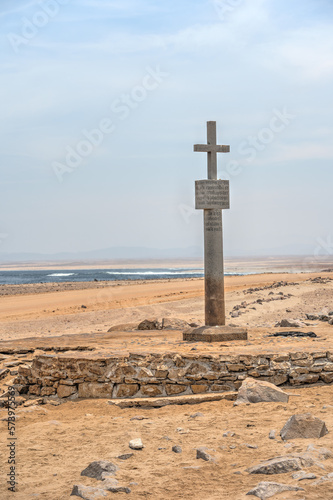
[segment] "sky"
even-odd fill
[[[2,0],[0,10],[1,125],[0,146],[0,253],[35,252],[41,253],[76,252],[115,247],[182,248],[203,245],[203,213],[194,209],[194,181],[207,177],[207,154],[193,152],[193,144],[206,143],[206,120],[217,121],[218,144],[230,145],[230,153],[218,155],[218,178],[230,180],[230,210],[223,210],[225,254],[229,256],[284,253],[333,254],[332,216],[333,154],[332,92],[333,74],[333,0],[161,0],[67,0],[17,1]]]

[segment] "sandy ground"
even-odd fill
[[[0,340],[18,339],[31,336],[38,337],[75,334],[91,332],[105,332],[113,325],[125,323],[137,323],[148,317],[173,317],[200,324],[204,322],[204,300],[203,296],[204,284],[202,279],[171,280],[136,282],[101,282],[89,284],[49,284],[25,286],[18,295],[18,286],[1,286],[0,294]],[[289,274],[285,273],[227,277],[225,281],[226,289],[226,301],[227,323],[246,326],[250,328],[271,328],[283,317],[291,319],[305,319],[305,313],[310,313],[333,310],[333,273]],[[247,305],[238,318],[231,318],[230,314],[235,306],[245,301]],[[254,303],[259,300],[274,299],[272,302]],[[319,282],[312,282],[320,276]],[[273,287],[281,282],[281,286]],[[317,328],[325,326],[321,323]],[[260,290],[250,292],[256,288]]]
[[[0,409],[1,461],[0,498],[60,500],[68,499],[74,483],[98,486],[98,481],[80,476],[80,472],[93,460],[109,460],[120,465],[117,477],[121,485],[130,486],[132,491],[128,498],[160,500],[173,499],[247,499],[246,493],[260,481],[272,481],[304,487],[304,491],[282,493],[272,498],[279,500],[304,499],[309,500],[333,498],[333,481],[312,487],[313,480],[295,481],[290,473],[271,476],[247,474],[246,469],[262,460],[294,452],[304,452],[310,443],[333,450],[333,386],[286,389],[292,395],[288,404],[266,403],[234,407],[230,400],[181,406],[175,405],[158,409],[120,409],[109,405],[106,400],[85,400],[65,403],[59,406],[47,405],[16,408],[18,489],[14,495],[6,489],[7,459],[7,409]],[[139,322],[146,317],[171,317],[203,322],[203,280],[182,280],[175,282],[165,280],[161,282],[132,283],[101,283],[81,286],[57,285],[58,292],[50,284],[39,290],[29,287],[17,294],[14,287],[2,288],[0,300],[0,336],[2,341],[18,340],[23,343],[27,337],[36,337],[28,342],[37,345],[47,341],[48,336],[59,336],[59,343],[69,339],[79,342],[81,334],[95,332],[88,342],[101,346],[102,332],[119,323]],[[325,346],[332,349],[333,327],[326,323],[309,321],[306,330],[317,332],[317,339],[290,340],[269,338],[267,334],[276,330],[275,322],[284,318],[305,320],[305,313],[333,311],[333,273],[316,274],[235,276],[226,279],[227,322],[249,327],[249,341],[222,346],[196,346],[203,349],[256,351],[262,349],[302,349]],[[106,349],[184,349],[179,331],[165,338],[163,331],[155,335],[145,332],[139,335],[114,333],[108,335]],[[285,443],[279,438],[279,431],[292,414],[309,412],[325,421],[330,433],[318,440],[300,439]],[[129,453],[128,441],[141,436],[145,448],[126,461],[116,459],[120,454]],[[199,446],[206,446],[217,462],[197,461],[195,450]],[[306,472],[314,472],[319,477],[333,471],[333,457],[323,462],[325,469],[312,467]],[[231,318],[230,311],[246,300],[246,306],[239,317]],[[172,445],[181,445],[183,452],[177,455],[171,451]],[[0,356],[3,361],[19,360],[20,356]],[[274,441],[267,437],[271,429],[276,429],[277,437]],[[15,367],[4,381],[8,384],[15,374]],[[234,436],[222,437],[225,431],[235,432]],[[136,416],[143,416],[144,420],[130,420]],[[203,415],[192,418],[198,412]]]
[[[291,397],[288,404],[266,403],[234,407],[232,402],[225,401],[186,406],[173,406],[157,409],[121,409],[109,406],[105,400],[89,400],[67,403],[57,407],[49,405],[17,409],[17,429],[18,487],[15,496],[7,491],[4,483],[7,467],[2,453],[0,498],[60,500],[68,499],[74,483],[97,486],[99,481],[80,476],[81,471],[92,461],[104,459],[117,464],[120,468],[117,477],[121,485],[130,486],[132,491],[128,498],[161,500],[174,499],[218,500],[225,499],[239,500],[249,498],[244,495],[259,482],[265,480],[300,486],[306,491],[282,493],[273,498],[280,499],[330,500],[333,496],[333,482],[328,482],[316,487],[311,485],[314,480],[306,480],[299,483],[291,478],[291,473],[268,476],[247,474],[246,469],[262,460],[295,452],[304,452],[309,444],[333,449],[333,400],[332,387],[301,389],[301,397]],[[292,414],[309,412],[325,421],[330,433],[318,440],[296,439],[284,444],[279,436],[274,440],[267,438],[271,429],[279,431]],[[140,436],[145,447],[142,451],[136,451],[129,460],[123,461],[115,457],[132,451],[128,447],[129,440]],[[195,459],[197,446],[206,446],[216,459],[214,464]],[[318,478],[333,470],[333,458],[324,462],[325,469],[311,467],[306,471],[315,473]],[[6,441],[6,423],[1,421],[1,433],[3,445]],[[171,451],[172,445],[180,445],[183,451],[180,455]],[[235,432],[234,436],[222,437],[225,431]],[[0,418],[6,418],[6,410],[1,410]],[[142,416],[144,420],[130,420],[136,416]],[[292,389],[290,393],[299,394],[300,390]],[[203,416],[190,417],[198,412]],[[126,494],[117,494],[122,498]]]

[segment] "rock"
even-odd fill
[[[303,488],[272,482],[266,482],[264,481],[259,483],[256,487],[249,491],[246,495],[252,495],[257,497],[261,500],[265,500],[281,492],[286,491],[304,491]]]
[[[183,330],[184,328],[188,328],[190,325],[185,321],[180,319],[174,318],[163,318],[162,321],[162,329],[173,330]]]
[[[57,396],[60,398],[64,398],[70,396],[76,392],[76,386],[62,385],[62,384],[58,386],[57,392]]]
[[[160,386],[153,384],[149,384],[151,385],[141,385],[141,392],[143,396],[150,397],[155,397],[163,395],[163,390]]]
[[[198,448],[197,447],[196,453],[197,451],[196,456],[197,459],[201,459],[205,461],[214,461],[214,457],[213,457],[209,454],[206,452],[206,448],[202,447]]]
[[[53,387],[42,387],[40,392],[41,396],[47,396],[54,395],[56,393],[56,389]]]
[[[275,430],[271,430],[269,434],[269,439],[276,439],[276,432]]]
[[[209,386],[205,384],[193,384],[195,385],[191,385],[191,389],[194,395],[195,394],[199,394],[204,393],[208,391]]]
[[[10,372],[9,368],[5,368],[5,369],[0,370],[0,380],[6,377],[6,375]]]
[[[81,305],[82,310],[83,309],[87,309],[87,306],[85,305]]]
[[[95,461],[89,464],[89,466],[81,472],[81,476],[85,476],[93,478],[100,480],[103,480],[111,476],[114,476],[117,470],[118,470],[118,466],[114,465],[114,464],[105,460]]]
[[[165,387],[167,395],[172,396],[170,395],[179,394],[188,390],[188,386],[184,385],[174,384],[166,384]]]
[[[280,435],[283,440],[286,440],[298,438],[319,438],[324,436],[328,431],[324,421],[312,416],[310,412],[305,414],[297,414],[290,417],[280,432]]]
[[[238,392],[237,399],[233,405],[238,405],[244,403],[274,402],[288,402],[289,396],[282,390],[273,384],[264,381],[256,380],[248,376],[243,382]]]
[[[294,328],[294,327],[298,328],[299,327],[303,327],[307,325],[303,322],[299,320],[295,320],[283,319],[281,321],[275,324],[275,327],[290,327]]]
[[[189,429],[186,429],[179,427],[175,430],[179,433],[182,434],[188,434],[190,432]]]
[[[179,446],[176,445],[172,447],[172,451],[175,453],[182,453],[182,448]]]
[[[204,414],[200,412],[195,412],[197,413],[191,414],[189,418],[193,418],[202,417],[204,416]]]
[[[319,320],[319,316],[318,315],[310,314],[306,314],[306,318],[309,320],[314,321]]]
[[[39,405],[43,404],[43,399],[41,398],[37,398],[39,399],[30,400],[26,400],[23,404],[24,407],[29,407],[37,405]]]
[[[74,485],[73,489],[70,496],[76,496],[81,498],[85,500],[97,500],[101,498],[108,497],[108,495],[106,491],[100,488],[84,486],[85,485]]]
[[[240,312],[238,311],[233,311],[230,313],[232,318],[236,318],[240,316]]]
[[[91,398],[95,399],[100,398],[110,398],[112,391],[112,384],[108,383],[89,382],[85,382],[78,385],[78,394],[79,398]]]
[[[126,323],[124,324],[118,324],[113,326],[107,330],[108,332],[119,331],[133,331],[137,329],[137,323]]]
[[[116,390],[116,397],[119,398],[128,398],[134,396],[139,390],[139,385],[137,384],[118,384]]]
[[[146,319],[139,324],[138,326],[138,330],[157,330],[161,329],[161,323],[157,320],[159,319],[153,318],[155,319]]]
[[[130,458],[135,454],[131,453],[127,453],[129,454],[124,454],[117,457],[118,459],[123,460],[128,460]]]
[[[298,338],[307,337],[316,338],[317,336],[314,332],[310,332],[292,331],[279,331],[281,332],[276,332],[267,336],[272,337],[276,337],[280,336],[285,337],[300,337]]]
[[[315,474],[311,473],[306,473],[306,472],[302,470],[293,474],[292,473],[292,478],[299,481],[307,479],[316,479],[317,476]]]
[[[141,438],[137,438],[135,439],[134,439],[129,442],[129,447],[132,449],[137,450],[141,450],[145,447],[144,446],[142,442]]]
[[[103,480],[102,486],[104,490],[114,493],[121,493],[121,492],[129,494],[131,491],[131,489],[127,487],[122,486],[118,486],[118,481],[117,481],[113,479],[108,479],[104,481]]]
[[[329,383],[333,382],[333,373],[321,373],[320,375],[321,381],[322,379],[325,383]]]
[[[333,325],[333,318],[332,318],[328,321],[329,325]]]
[[[333,453],[329,450],[326,448],[314,448],[316,447],[312,444],[310,444],[307,448],[306,452],[309,453],[310,453],[315,456],[320,460],[327,460],[327,459],[332,457],[333,455]]]
[[[264,474],[268,475],[275,474],[287,473],[291,471],[298,471],[305,467],[309,467],[313,465],[315,461],[310,455],[306,454],[292,454],[280,457],[276,457],[268,460],[263,461],[259,464],[245,470],[251,474]]]
[[[312,483],[312,486],[316,486],[328,481],[333,481],[333,472],[331,472],[326,475],[321,477],[316,481]]]

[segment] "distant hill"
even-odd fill
[[[73,262],[92,261],[133,260],[194,260],[203,259],[203,249],[199,246],[190,246],[185,248],[175,248],[167,249],[140,247],[114,247],[89,251],[75,252],[65,252],[50,254],[24,252],[20,253],[0,253],[0,263],[44,262],[69,261]],[[311,256],[316,259],[319,255],[322,257],[330,257],[324,249],[318,251],[318,247],[314,245],[304,244],[292,245],[253,250],[245,252],[241,249],[228,250],[228,245],[225,245],[225,258],[254,257],[266,257],[270,256],[274,257],[285,256]]]
[[[0,253],[0,263],[30,262],[66,261],[87,261],[110,260],[126,260],[171,259],[201,259],[203,256],[203,250],[199,247],[194,247],[167,249],[161,249],[141,247],[115,247],[106,249],[96,250],[85,252],[64,252],[52,254],[32,253]]]

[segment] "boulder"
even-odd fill
[[[309,467],[314,465],[315,461],[310,455],[306,454],[292,454],[284,456],[278,457],[263,461],[259,464],[251,467],[245,470],[250,474],[264,474],[268,475],[275,474],[287,473],[293,471],[298,471],[305,467]]]
[[[257,380],[250,377],[247,377],[243,382],[238,392],[237,399],[233,405],[238,405],[244,403],[274,402],[288,402],[289,398],[288,394],[278,387],[273,384],[269,382]]]
[[[303,327],[307,325],[303,322],[299,320],[296,320],[282,319],[280,322],[276,323],[275,327],[290,327],[294,328]]]
[[[103,480],[111,476],[114,476],[119,467],[112,463],[105,460],[101,460],[99,461],[95,461],[89,464],[89,466],[81,472],[81,476],[85,476],[97,479],[98,480]]]
[[[163,318],[162,321],[162,329],[173,330],[182,330],[189,327],[189,324],[184,320],[179,319],[175,318]]]
[[[283,440],[286,440],[298,438],[319,438],[324,436],[328,431],[325,422],[318,418],[311,415],[311,413],[307,413],[305,414],[298,414],[291,416],[281,430],[280,435]]]
[[[281,492],[286,491],[300,491],[300,490],[304,491],[303,488],[272,482],[264,482],[259,483],[256,487],[249,491],[246,495],[252,495],[257,497],[261,500],[265,500]]]
[[[157,320],[159,319],[153,318],[155,319],[146,319],[141,322],[138,326],[138,330],[157,330],[161,329],[161,323]]]
[[[79,485],[74,485],[73,489],[70,496],[76,496],[81,498],[85,500],[98,500],[102,498],[108,497],[108,493],[103,489],[99,488],[86,486],[78,484]]]
[[[107,330],[108,332],[121,331],[133,331],[137,329],[137,324],[135,323],[125,323],[121,324],[115,325],[110,328]]]

